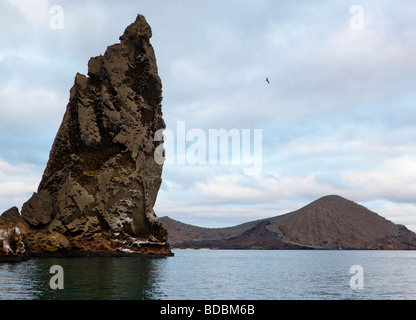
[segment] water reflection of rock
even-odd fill
[[[31,269],[26,271],[26,279],[25,284],[32,292],[30,299],[53,300],[51,299],[74,300],[141,300],[154,299],[159,267],[165,258],[129,257],[118,258],[110,257],[94,257],[92,258],[52,258],[36,259],[26,262],[34,264]],[[54,265],[61,265],[64,271],[64,289],[51,289],[49,284],[50,280],[54,275],[49,273],[50,267]]]

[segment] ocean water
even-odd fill
[[[175,256],[166,258],[125,257],[121,258],[100,257],[88,258],[51,258],[33,259],[25,262],[8,264],[0,264],[0,299],[5,300],[71,299],[106,300],[128,299],[133,300],[270,300],[343,300],[347,299],[372,300],[405,300],[416,299],[416,251],[318,251],[190,250],[174,250]],[[59,272],[51,272],[51,267],[57,265],[62,267]],[[53,289],[54,285],[63,285],[63,289]]]

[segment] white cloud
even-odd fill
[[[16,206],[20,209],[23,203],[27,201],[33,192],[36,192],[41,177],[42,169],[29,163],[24,163],[16,164],[10,163],[1,158],[0,159],[0,214],[11,207]]]
[[[212,199],[217,199],[218,202],[225,201],[236,203],[265,202],[270,201],[305,198],[315,198],[330,194],[338,193],[342,190],[333,187],[324,182],[317,181],[316,174],[309,174],[305,176],[279,176],[275,175],[257,176],[256,178],[238,175],[220,176],[211,177],[205,182],[198,183],[197,186],[203,195]]]
[[[16,165],[8,162],[1,158],[0,159],[0,174],[2,177],[9,176],[11,177],[16,176],[21,176],[26,174],[34,169],[34,166],[30,164],[26,164]]]
[[[2,196],[3,197],[8,196],[23,196],[29,193],[36,191],[37,187],[36,184],[31,184],[29,185],[22,181],[14,181],[10,182],[0,183],[0,192]]]
[[[47,0],[7,0],[11,5],[16,6],[24,17],[25,21],[16,21],[16,23],[29,23],[31,28],[41,26],[48,25],[49,18],[49,9]]]
[[[237,174],[228,175],[224,174],[210,177],[197,183],[197,187],[203,196],[212,199],[217,199],[219,203],[223,201],[244,203],[249,202],[264,202],[282,199],[299,198],[315,198],[331,194],[338,194],[352,200],[363,201],[368,201],[372,199],[381,199],[416,204],[416,155],[380,159],[374,163],[372,169],[359,169],[355,170],[346,168],[338,172],[336,166],[328,167],[326,171],[316,171],[298,175],[265,174],[254,177],[250,177]]]
[[[53,123],[58,123],[62,118],[65,108],[66,102],[55,92],[43,87],[24,87],[18,80],[13,80],[0,88],[1,113],[0,122],[0,133],[9,132],[14,132],[19,133],[24,132],[29,133],[38,130],[44,130],[44,125],[49,126]]]
[[[351,184],[354,190],[350,192],[357,200],[368,200],[373,198],[378,199],[386,199],[391,201],[395,201],[409,203],[416,203],[416,156],[402,156],[402,157],[384,160],[380,160],[380,163],[374,165],[374,169],[363,171],[346,171],[343,175],[344,180]]]

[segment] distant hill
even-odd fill
[[[207,248],[230,249],[360,249],[377,250],[381,249],[400,250],[416,250],[416,234],[402,225],[397,225],[364,207],[354,202],[335,195],[323,197],[294,212],[265,219],[258,220],[227,228],[205,228],[189,225],[166,217],[160,218],[168,230],[169,236],[168,240],[172,248]]]

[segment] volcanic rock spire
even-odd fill
[[[138,15],[136,21],[128,27],[120,38],[121,42],[108,47],[104,55],[89,59],[87,76],[77,73],[64,117],[52,147],[48,163],[37,191],[22,207],[22,218],[30,226],[27,241],[33,253],[56,252],[109,252],[170,254],[167,243],[167,232],[153,210],[161,182],[162,168],[154,159],[154,153],[160,142],[155,142],[154,137],[157,130],[165,128],[161,107],[162,95],[162,85],[158,73],[154,51],[149,41],[153,32],[143,16]]]

